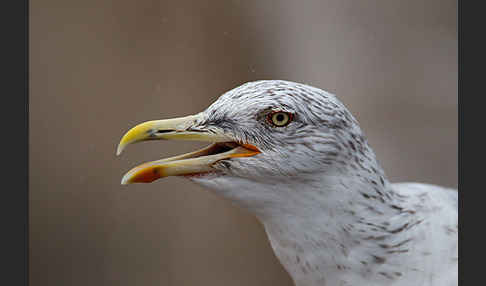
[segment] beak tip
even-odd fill
[[[123,176],[121,181],[121,185],[127,185],[132,183],[131,178],[133,177],[129,174],[131,173],[129,172],[127,173]]]
[[[126,185],[130,184],[130,183],[127,177],[125,176],[124,176],[121,181],[121,185]]]
[[[119,156],[122,152],[124,148],[125,147],[121,144],[119,145],[118,146],[116,152],[116,156]]]

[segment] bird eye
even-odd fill
[[[274,112],[268,115],[268,121],[272,124],[277,127],[281,127],[285,126],[290,123],[292,119],[292,115],[291,113],[283,112]]]

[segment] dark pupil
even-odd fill
[[[278,114],[276,118],[278,122],[279,121],[280,122],[284,120],[284,115],[280,114]]]

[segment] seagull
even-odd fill
[[[357,121],[336,96],[321,89],[304,84],[281,80],[261,80],[243,84],[225,93],[205,110],[197,114],[173,119],[147,121],[132,128],[122,137],[117,150],[117,156],[131,143],[149,140],[192,140],[211,143],[207,147],[190,153],[145,163],[132,169],[123,176],[121,184],[146,183],[168,176],[181,176],[203,186],[257,217],[263,225],[274,252],[297,286],[325,286],[344,285],[375,286],[380,285],[447,286],[458,285],[458,190],[422,183],[390,183],[386,176]]]

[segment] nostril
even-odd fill
[[[172,132],[175,130],[157,130],[156,133],[160,134]]]
[[[187,131],[195,132],[199,132],[204,133],[208,131],[204,130],[198,129],[191,127],[190,127],[185,130]]]

